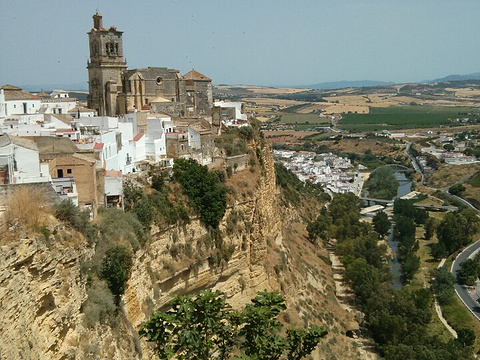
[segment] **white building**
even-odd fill
[[[243,113],[244,105],[242,102],[224,101],[215,101],[213,105],[221,108],[221,113],[222,119],[227,126],[247,126],[248,122],[247,115]]]
[[[19,137],[12,136],[6,135],[0,135],[0,166],[8,172],[8,183],[13,184],[46,182],[50,180],[49,176],[48,163],[40,163],[38,148],[33,141]]]
[[[2,109],[0,113],[0,118],[14,118],[19,115],[34,115],[41,109],[41,99],[37,96],[24,91],[20,88],[10,85],[4,85],[0,87],[1,94],[0,99],[0,109]]]
[[[167,153],[166,134],[175,132],[174,124],[169,116],[166,115],[161,117],[147,117],[147,136],[145,141],[146,153],[146,158],[150,160],[155,162],[159,162],[167,158]]]

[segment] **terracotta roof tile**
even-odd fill
[[[208,77],[200,73],[193,69],[192,70],[183,76],[185,80],[204,81],[211,81],[211,78]]]
[[[133,139],[135,142],[140,140],[144,135],[143,133],[140,133],[136,135]]]

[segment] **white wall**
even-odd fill
[[[188,130],[188,143],[189,147],[193,150],[201,149],[201,138],[199,133],[193,129],[189,127]]]
[[[6,100],[6,112],[5,116],[7,117],[11,115],[30,114],[35,114],[41,107],[41,99],[31,99],[27,100]],[[26,113],[24,106],[24,102],[26,105]]]
[[[16,170],[14,170],[14,183],[23,183],[44,182],[48,181],[49,177],[48,171],[41,174],[41,168],[40,164],[38,151],[26,148],[20,146],[14,145],[14,155],[16,163]]]
[[[67,114],[69,110],[75,108],[77,104],[75,100],[71,99],[42,99],[41,101],[41,105],[42,107],[46,107],[47,109],[46,113],[51,114]]]
[[[118,156],[118,152],[116,138],[116,131],[110,131],[101,134],[100,138],[102,143],[104,143],[103,152],[105,163],[105,170],[123,170],[119,167]]]

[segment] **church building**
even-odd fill
[[[99,116],[114,116],[127,114],[136,110],[149,109],[154,112],[180,117],[197,117],[210,118],[212,114],[213,100],[211,79],[194,70],[184,75],[180,74],[179,70],[162,67],[152,67],[133,69],[127,69],[127,64],[123,55],[122,31],[113,26],[107,29],[103,27],[102,15],[96,13],[93,17],[93,28],[89,31],[90,59],[87,64],[89,83],[88,107],[97,110]]]

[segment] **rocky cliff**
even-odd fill
[[[278,290],[286,297],[289,310],[284,319],[286,323],[296,322],[302,325],[310,323],[328,326],[329,335],[315,354],[316,359],[359,358],[357,345],[343,333],[356,325],[352,314],[342,309],[335,296],[332,270],[327,260],[328,252],[305,241],[305,215],[291,207],[285,207],[280,204],[271,149],[263,146],[260,153],[262,166],[235,174],[229,181],[229,206],[220,226],[221,239],[211,234],[195,218],[188,224],[153,230],[152,240],[135,253],[134,265],[123,300],[124,306],[119,314],[116,327],[105,324],[86,327],[83,311],[87,297],[87,277],[83,275],[82,264],[93,256],[94,250],[81,235],[57,225],[58,231],[48,240],[40,234],[3,245],[0,252],[0,359],[151,359],[152,353],[148,345],[137,338],[137,329],[153,311],[165,305],[173,294],[194,292],[200,289],[213,288],[224,291],[233,307],[241,308],[260,290]],[[223,251],[212,251],[215,246]]]

